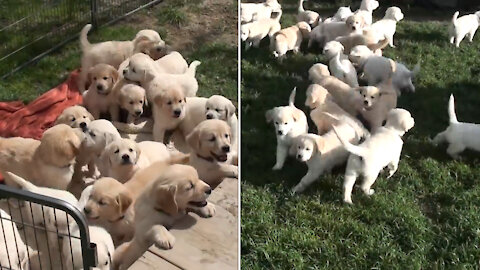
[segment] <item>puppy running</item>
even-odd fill
[[[480,11],[475,12],[474,14],[470,14],[462,16],[458,19],[459,13],[458,11],[454,13],[452,19],[452,23],[449,27],[449,40],[451,44],[455,44],[456,47],[459,47],[460,42],[462,41],[465,36],[468,36],[470,42],[472,42],[476,31],[478,28],[480,21]]]
[[[274,34],[271,38],[271,47],[273,51],[274,56],[280,60],[283,60],[287,52],[293,50],[294,53],[298,53],[300,50],[300,46],[303,40],[308,39],[311,28],[306,22],[298,22],[296,25],[283,29]]]
[[[382,40],[387,39],[389,43],[390,47],[394,48],[393,37],[396,31],[396,26],[397,22],[398,22],[404,18],[404,15],[399,7],[390,7],[386,10],[384,18],[372,24],[371,28],[377,36],[378,40]]]
[[[269,18],[263,19],[249,23],[241,25],[241,40],[245,42],[246,44],[245,50],[247,50],[252,46],[258,48],[260,44],[261,40],[267,36],[271,39],[272,36],[277,32],[281,30],[281,26],[279,21],[280,17],[279,15],[278,17],[273,19]]]

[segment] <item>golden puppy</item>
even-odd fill
[[[148,106],[148,102],[147,102],[145,89],[137,85],[133,84],[126,84],[118,90],[117,94],[117,100],[119,107],[128,111],[127,123],[133,123],[137,119],[143,114],[143,107]]]
[[[375,52],[379,51],[381,55],[381,50],[385,48],[389,43],[388,39],[383,39],[379,41],[376,36],[374,32],[370,29],[366,30],[362,30],[364,31],[360,34],[356,34],[337,37],[335,40],[341,43],[344,47],[344,53],[349,55],[353,47],[360,45],[364,45],[368,47],[371,51]]]
[[[73,167],[84,136],[80,129],[74,129],[67,125],[63,124],[58,124],[45,131],[40,141],[36,140],[17,137],[11,138],[0,138],[0,170],[3,175],[8,171],[28,180],[38,186],[48,187],[65,190],[71,181],[74,171]]]
[[[194,168],[186,165],[171,165],[163,170],[158,176],[158,178],[147,186],[136,201],[134,206],[135,210],[135,233],[133,239],[129,242],[122,245],[116,249],[113,262],[113,269],[127,269],[153,244],[159,248],[164,249],[172,249],[175,241],[174,236],[169,232],[167,228],[173,225],[174,221],[182,217],[186,212],[188,208],[202,208],[204,213],[201,216],[209,217],[213,216],[215,212],[214,205],[206,201],[212,190],[209,185],[202,181]]]
[[[280,60],[282,60],[287,52],[291,50],[295,53],[298,53],[300,50],[300,45],[304,39],[308,39],[311,28],[309,24],[305,22],[298,22],[296,25],[283,29],[275,33],[271,38],[271,47],[273,51],[274,56]]]
[[[204,181],[214,188],[222,182],[225,177],[238,178],[238,166],[232,165],[231,146],[231,131],[229,126],[226,122],[216,119],[212,119],[210,120],[206,120],[197,125],[190,134],[186,138],[187,142],[192,150],[190,161],[190,165],[197,169],[199,175]]]
[[[87,108],[77,105],[66,108],[63,112],[59,115],[53,125],[64,124],[68,125],[74,128],[80,128],[85,129],[92,120],[93,122],[94,118],[89,111],[88,113]]]
[[[153,137],[155,141],[160,142],[164,142],[165,136],[165,131],[176,129],[185,117],[186,113],[186,98],[184,94],[181,89],[175,88],[171,88],[159,92],[153,99],[153,107],[152,111],[154,123],[153,128]]]

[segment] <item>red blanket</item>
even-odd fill
[[[27,105],[20,101],[8,102],[0,102],[0,136],[5,137],[13,137],[18,136],[28,138],[40,139],[44,131],[52,126],[56,119],[65,108],[82,103],[82,97],[78,90],[76,81],[78,77],[78,69],[70,74],[69,78],[61,84],[45,93],[32,102]],[[0,174],[0,183],[2,178]]]

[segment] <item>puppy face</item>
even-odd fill
[[[191,133],[186,138],[187,142],[194,151],[199,155],[205,158],[212,158],[217,161],[224,162],[227,160],[227,156],[231,149],[231,131],[229,125],[224,121],[216,119],[212,119],[210,120],[206,120],[197,125]]]
[[[347,27],[353,31],[357,31],[362,30],[365,24],[364,18],[362,16],[358,15],[353,15],[349,17],[348,17],[345,23],[346,23]]]
[[[402,13],[400,8],[396,7],[389,7],[386,12],[386,17],[391,18],[397,21],[397,22],[403,19],[404,18],[404,14]]]
[[[266,117],[267,123],[273,122],[277,136],[282,137],[288,134],[295,124],[299,119],[298,115],[294,112],[293,108],[287,107],[277,107],[266,112]]]
[[[97,64],[89,70],[89,79],[91,83],[91,87],[96,90],[98,94],[103,95],[108,95],[113,87],[113,86],[118,79],[118,74],[117,70],[113,67],[109,65],[105,64]]]
[[[219,119],[224,121],[228,121],[235,113],[235,107],[232,102],[228,99],[222,96],[218,95],[213,95],[207,100],[206,104],[206,108],[205,116],[206,114],[206,119]]]
[[[343,53],[344,49],[344,47],[340,42],[336,41],[331,41],[326,43],[323,50],[323,54],[324,54],[328,57],[326,58],[331,58],[340,53]]]
[[[114,133],[116,130],[108,120],[100,119],[98,120],[92,121],[88,127],[83,133],[85,135],[85,139],[82,144],[82,148],[93,153],[100,154],[104,150],[106,146],[119,137],[118,133]]]
[[[173,118],[183,119],[185,116],[185,111],[186,99],[182,91],[176,88],[169,88],[171,89],[163,90],[154,97],[154,101],[155,103],[165,115],[167,115]]]
[[[36,151],[44,162],[53,166],[61,168],[68,167],[74,164],[76,156],[79,152],[80,147],[82,143],[83,136],[80,130],[76,130],[65,124],[60,124],[52,127],[45,131],[41,139],[41,143]]]
[[[297,26],[300,30],[302,34],[302,35],[304,38],[308,37],[310,32],[311,32],[311,28],[309,24],[305,22],[301,21],[303,22],[299,22],[298,21]]]
[[[84,129],[87,128],[88,124],[95,119],[93,117],[87,110],[87,109],[81,106],[75,105],[77,106],[73,106],[66,108],[56,120],[54,125],[62,124],[66,124],[72,127],[73,128],[80,128]]]
[[[153,74],[153,69],[151,65],[153,60],[147,55],[142,53],[137,53],[130,57],[130,60],[127,66],[123,71],[123,76],[127,79],[136,82],[144,82],[152,79],[154,75]]]
[[[199,179],[197,171],[193,167],[185,165],[176,164],[167,167],[162,173],[160,177],[154,182],[150,192],[150,201],[154,202],[154,207],[156,210],[164,212],[170,215],[175,215],[181,211],[185,210],[188,206],[203,207],[207,205],[207,201],[206,200],[211,193],[211,189],[209,185]]]
[[[296,159],[302,162],[305,162],[311,159],[312,156],[318,152],[320,152],[321,142],[322,142],[320,137],[317,141],[314,138],[307,135],[302,135],[297,137],[294,141],[293,145],[291,147],[290,152],[294,155]]]
[[[397,108],[390,111],[387,116],[387,121],[385,126],[388,127],[392,127],[400,131],[405,132],[406,132],[412,128],[413,128],[414,124],[414,120],[409,111],[408,111],[404,109]]]
[[[369,109],[376,103],[381,95],[380,91],[377,87],[371,86],[367,86],[365,87],[359,87],[359,91],[362,97],[363,103],[363,107],[368,110]]]
[[[130,115],[136,118],[140,117],[143,113],[143,106],[147,104],[146,95],[145,89],[139,86],[132,84],[127,84],[121,88],[118,94],[118,99],[120,107],[128,111]]]
[[[88,199],[84,208],[84,213],[89,220],[100,220],[104,221],[115,222],[121,219],[125,212],[132,202],[131,196],[126,188],[118,181],[112,178],[104,177],[96,181],[93,185],[92,191]]]
[[[330,96],[329,92],[323,87],[318,85],[313,84],[308,87],[308,88],[306,92],[306,98],[305,105],[312,109],[313,109],[317,106],[325,103],[325,102]]]
[[[100,242],[99,245],[96,246],[97,256],[98,265],[97,268],[103,270],[107,270],[111,269],[110,265],[111,265],[113,257],[113,255],[107,246],[104,242]]]
[[[247,25],[243,24],[241,27],[241,39],[242,41],[246,41],[248,39],[249,33],[249,29]]]
[[[110,143],[104,151],[104,155],[106,155],[111,166],[128,166],[135,165],[137,162],[141,152],[137,144],[133,141],[129,139],[120,138]]]

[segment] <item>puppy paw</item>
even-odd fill
[[[351,199],[352,198],[346,198],[345,200],[344,198],[344,203],[351,205],[353,205],[353,203]]]
[[[299,184],[295,186],[292,190],[293,193],[296,194],[301,193],[303,192],[305,188],[301,185]]]
[[[175,243],[175,238],[170,232],[166,231],[165,231],[156,236],[155,241],[155,246],[158,248],[168,250],[168,249],[172,249]]]
[[[204,218],[209,218],[214,216],[216,212],[216,210],[215,205],[209,202],[207,202],[207,205],[203,207],[192,207],[190,210],[200,216]]]
[[[363,190],[366,195],[369,196],[373,195],[375,193],[374,189],[369,189],[367,190]]]

